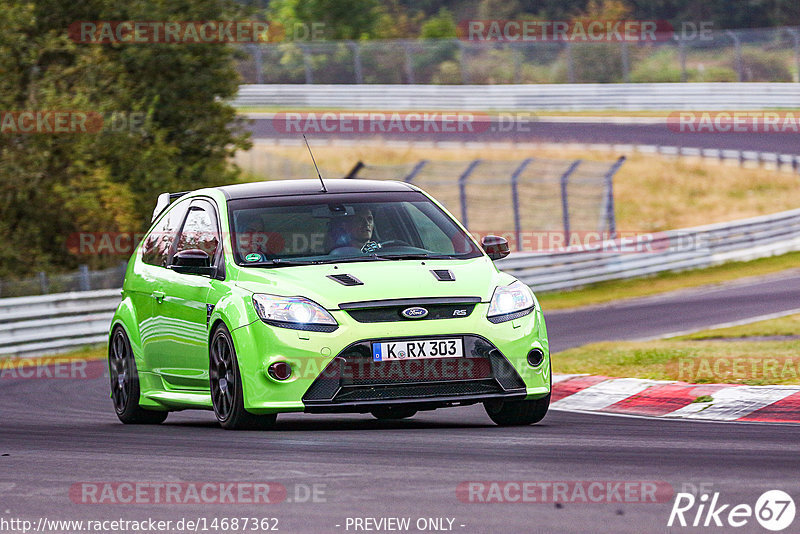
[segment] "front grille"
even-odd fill
[[[415,321],[439,319],[454,319],[468,317],[480,301],[479,297],[452,297],[454,298],[410,299],[405,299],[378,301],[343,303],[339,305],[340,309],[345,310],[356,322],[365,323],[405,321]],[[417,318],[409,318],[402,315],[402,311],[412,307],[421,307],[428,311],[426,316]]]
[[[491,397],[524,394],[525,385],[518,373],[494,345],[479,336],[463,335],[465,358],[438,358],[382,361],[376,362],[372,359],[372,339],[352,344],[334,358],[307,390],[302,401],[308,406],[324,406],[333,407],[344,404],[365,404],[397,400],[405,402],[444,399],[457,402],[459,398]],[[374,342],[394,341],[392,339],[381,339]]]
[[[422,400],[438,397],[452,397],[488,394],[495,394],[499,392],[496,384],[491,381],[476,381],[467,383],[410,384],[351,389],[347,389],[337,396],[336,402],[359,402],[382,401],[409,397]]]

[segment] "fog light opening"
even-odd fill
[[[286,380],[291,376],[292,372],[291,368],[289,364],[285,362],[275,362],[268,367],[268,373],[273,379],[281,381]]]
[[[530,351],[527,356],[527,361],[530,366],[535,367],[539,366],[543,362],[544,356],[542,350],[535,348]]]

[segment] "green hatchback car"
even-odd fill
[[[370,413],[380,419],[402,419],[424,410],[483,403],[490,418],[499,425],[524,425],[540,421],[548,411],[552,379],[544,316],[531,289],[494,265],[493,261],[508,255],[508,242],[492,235],[478,243],[437,201],[415,186],[403,182],[342,179],[325,181],[299,180],[240,184],[160,196],[152,226],[129,261],[119,306],[113,318],[109,336],[111,396],[117,416],[123,423],[161,423],[171,410],[211,409],[224,429],[270,428],[282,412],[337,413]]]

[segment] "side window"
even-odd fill
[[[175,252],[193,249],[199,249],[205,251],[213,261],[220,242],[215,212],[212,206],[204,201],[195,201],[190,208],[176,245]]]
[[[169,209],[168,213],[164,216],[148,235],[142,246],[142,259],[145,263],[157,266],[166,267],[169,257],[170,249],[174,241],[187,208],[189,202],[180,202]]]

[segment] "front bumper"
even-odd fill
[[[418,409],[430,409],[445,406],[470,404],[493,399],[521,399],[542,397],[550,392],[550,364],[546,330],[542,314],[538,309],[527,316],[500,324],[493,324],[486,319],[486,304],[478,304],[469,317],[454,319],[368,323],[359,323],[343,311],[331,311],[340,326],[336,331],[328,333],[303,331],[272,327],[258,321],[232,331],[244,388],[245,409],[253,413],[270,413],[294,411],[321,412],[367,412],[376,406],[388,404],[412,404]],[[435,337],[464,338],[465,357],[372,363],[370,342],[403,339],[426,339]],[[267,367],[277,361],[287,361],[293,369],[292,376],[285,382],[268,377]],[[534,348],[540,348],[546,357],[534,368],[527,363],[527,353]]]

